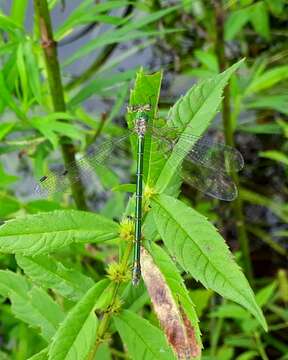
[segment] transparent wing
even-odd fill
[[[202,192],[208,195],[221,200],[231,201],[236,198],[238,193],[237,188],[229,174],[235,165],[236,169],[243,168],[243,159],[240,153],[232,148],[223,144],[217,143],[193,136],[186,136],[183,140],[191,145],[191,150],[187,153],[179,147],[175,147],[178,139],[169,137],[162,133],[154,132],[153,139],[157,146],[159,153],[162,153],[167,160],[172,152],[177,164],[180,163],[180,167],[176,168],[173,162],[168,161],[167,165],[171,167],[172,172],[177,172],[185,182]]]
[[[157,138],[169,144],[171,149],[174,148],[180,137],[183,144],[191,147],[189,154],[189,159],[208,168],[223,172],[230,173],[233,171],[240,171],[244,165],[244,161],[240,152],[234,148],[216,141],[213,139],[206,136],[200,137],[184,134],[177,128],[168,127],[162,128],[156,128],[156,127],[150,130],[155,138]],[[178,151],[181,155],[181,150],[178,146]]]
[[[85,155],[79,159],[65,167],[63,166],[57,169],[50,170],[49,173],[41,178],[35,188],[35,192],[42,195],[47,196],[57,193],[66,192],[70,187],[71,183],[77,183],[80,179],[85,182],[85,179],[88,179],[97,165],[100,165],[107,161],[112,156],[117,156],[117,149],[123,150],[125,141],[132,134],[128,133],[119,137],[115,137],[102,142],[98,145],[95,145],[89,149]]]
[[[236,186],[231,177],[219,171],[217,172],[213,171],[209,168],[196,164],[186,159],[183,163],[182,173],[182,177],[184,181],[193,187],[202,192],[212,197],[222,200],[227,201],[231,201],[235,199],[238,195],[238,191]]]

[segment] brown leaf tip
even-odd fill
[[[150,254],[142,246],[141,251],[141,258],[142,276],[151,299],[157,317],[169,343],[175,352],[179,360],[185,360],[192,359],[199,356],[201,352],[201,349],[197,342],[194,329],[190,321],[182,308],[179,308],[164,277],[154,262]]]

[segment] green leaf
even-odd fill
[[[94,360],[112,360],[112,358],[110,350],[109,344],[105,343],[102,343],[99,347],[98,349]]]
[[[74,301],[79,300],[88,290],[94,283],[92,279],[75,270],[66,268],[64,265],[50,256],[26,257],[19,255],[16,258],[18,264],[31,279],[41,286],[47,289],[52,289],[54,290],[63,296]]]
[[[26,70],[26,66],[24,58],[23,49],[23,43],[20,43],[17,50],[17,56],[16,61],[19,77],[21,88],[21,93],[20,97],[21,97],[23,109],[24,108],[26,112],[28,108],[29,89],[28,86],[28,75]]]
[[[32,200],[25,204],[25,206],[27,213],[33,214],[41,212],[58,210],[62,208],[61,207],[59,203],[55,201],[51,201],[46,199],[41,199],[37,200]]]
[[[276,16],[281,16],[283,9],[285,5],[285,0],[266,0],[266,2],[268,6],[269,7],[271,12]]]
[[[0,28],[5,31],[11,32],[11,34],[16,35],[16,31],[20,31],[19,30],[23,31],[22,27],[13,20],[12,21],[11,17],[7,16],[0,11]]]
[[[137,73],[134,87],[130,94],[129,106],[136,106],[150,104],[152,108],[149,114],[149,124],[152,128],[157,114],[157,109],[160,93],[163,72],[157,72],[151,75],[145,74],[142,67]],[[144,160],[143,170],[144,180],[148,186],[149,185],[153,184],[157,178],[162,167],[164,159],[158,151],[156,151],[157,147],[148,133],[145,137]],[[128,125],[130,129],[134,129],[136,113],[134,112],[128,112]],[[137,150],[136,139],[132,138],[131,141],[132,142],[133,154],[137,154]]]
[[[112,191],[127,192],[134,193],[136,190],[136,185],[134,184],[120,184],[112,188]]]
[[[4,352],[0,351],[0,360],[9,360],[8,356],[9,355]]]
[[[258,354],[256,351],[248,351],[246,352],[245,352],[237,357],[235,360],[252,360],[256,358],[257,358]]]
[[[201,136],[210,124],[216,113],[221,102],[223,89],[231,76],[239,67],[242,64],[243,60],[241,60],[222,73],[217,75],[210,79],[202,81],[191,88],[183,97],[178,100],[170,110],[168,116],[169,120],[168,124],[176,127],[182,130],[183,136],[190,134],[191,135]],[[163,192],[167,189],[174,175],[171,169],[177,170],[180,164],[193,145],[193,142],[181,141],[181,135],[179,140],[162,170],[156,184],[156,190]],[[183,154],[182,160],[178,154],[180,149],[180,154]]]
[[[133,78],[135,74],[135,70],[130,70],[124,72],[113,74],[109,73],[109,75],[106,73],[98,75],[95,79],[86,85],[70,100],[68,104],[70,107],[74,107],[86,100],[90,97],[95,94],[100,93],[105,90],[117,87],[124,86],[122,85]]]
[[[58,146],[59,135],[67,136],[73,139],[84,141],[84,134],[77,125],[62,121],[65,120],[72,120],[74,117],[67,113],[56,112],[56,113],[49,114],[42,117],[34,117],[29,120],[30,124],[46,137],[52,144],[56,150]]]
[[[3,140],[7,134],[9,134],[15,125],[15,123],[1,123],[0,126],[0,140]]]
[[[21,205],[17,199],[11,196],[4,193],[0,193],[0,217],[3,218],[18,211],[21,207]]]
[[[92,344],[95,338],[98,321],[94,312],[95,307],[95,303],[107,286],[109,282],[108,280],[102,280],[93,286],[72,309],[68,314],[55,335],[49,349],[49,360],[67,360],[78,359],[76,360],[86,359]]]
[[[139,29],[158,20],[162,18],[166,15],[174,11],[179,7],[175,6],[171,6],[169,8],[157,11],[152,13],[153,14],[146,15],[129,22],[128,24],[117,29],[114,28],[101,34],[91,41],[83,46],[78,50],[74,52],[64,64],[65,66],[70,64],[95,50],[95,49],[109,44],[116,43],[127,42],[138,38],[142,38],[148,36],[154,36],[157,34],[161,34],[161,31],[140,31]]]
[[[288,156],[284,153],[280,151],[275,150],[272,150],[268,151],[264,151],[259,153],[259,156],[265,158],[277,161],[278,162],[282,163],[286,165],[288,165]]]
[[[61,309],[59,305],[45,292],[41,288],[34,287],[30,290],[29,290],[25,297],[20,296],[16,293],[11,293],[10,298],[12,302],[12,311],[16,317],[36,328],[40,327],[43,338],[48,341],[55,333],[60,323],[60,322],[64,320],[64,314]]]
[[[224,28],[225,34],[225,39],[226,41],[234,39],[237,34],[241,31],[243,27],[247,24],[250,19],[251,9],[251,7],[247,7],[239,10],[237,10],[231,13],[225,23],[225,30]]]
[[[214,52],[205,51],[198,49],[199,50],[195,50],[194,54],[197,59],[206,67],[211,71],[217,73],[219,72],[219,68],[218,64],[217,57]]]
[[[287,79],[288,77],[288,65],[281,65],[268,70],[256,77],[245,90],[245,95],[248,95],[270,88],[278,83]]]
[[[285,94],[278,94],[276,95],[270,95],[260,96],[254,99],[250,100],[245,104],[243,105],[249,109],[272,109],[285,114],[288,115],[288,96]]]
[[[76,243],[96,243],[116,238],[118,235],[119,228],[118,224],[102,216],[87,212],[72,210],[61,210],[52,212],[42,213],[31,215],[8,221],[0,227],[0,251],[7,253],[15,253],[30,256],[45,254],[66,247],[71,244]]]
[[[26,360],[47,360],[48,358],[48,348],[49,347],[45,348],[41,351],[34,355],[28,359]]]
[[[272,283],[266,286],[256,293],[256,300],[259,306],[262,307],[266,305],[275,293],[276,287],[277,289],[277,284],[276,282],[272,282]]]
[[[282,131],[279,125],[274,123],[269,124],[268,122],[268,124],[242,125],[238,126],[237,129],[242,131],[245,132],[257,134],[282,134]]]
[[[204,310],[208,308],[210,301],[211,298],[213,294],[213,291],[205,289],[197,289],[190,291],[190,296],[194,304],[196,312],[199,318],[201,318],[202,314],[204,313]]]
[[[36,53],[35,55],[33,46],[31,38],[29,39],[24,43],[23,50],[25,58],[25,63],[29,77],[29,86],[33,95],[39,104],[42,104],[42,92],[40,78],[40,73],[37,61]]]
[[[100,3],[95,6],[94,0],[89,0],[87,1],[82,1],[78,7],[73,10],[65,21],[60,24],[60,26],[55,33],[55,39],[59,40],[72,31],[76,27],[80,25],[97,21],[101,20],[101,16],[99,13],[105,12],[122,7],[126,6],[129,2],[121,0],[119,1],[111,1],[103,3]]]
[[[20,179],[16,176],[8,174],[5,171],[2,164],[0,162],[0,187],[2,187],[4,188],[10,185],[11,184],[16,182],[16,181]]]
[[[260,1],[253,5],[250,17],[250,21],[256,32],[265,39],[269,41],[270,35],[269,16],[266,5],[263,1]]]
[[[0,99],[2,99],[5,105],[7,105],[10,109],[14,111],[17,116],[22,120],[26,120],[26,117],[24,113],[18,106],[15,102],[6,84],[5,78],[1,70],[0,73],[0,86],[1,90],[0,95]]]
[[[20,26],[23,26],[24,24],[26,13],[28,6],[28,0],[13,0],[12,3],[10,13],[10,18],[16,23]]]
[[[216,310],[211,312],[210,315],[212,317],[222,318],[226,318],[242,320],[248,319],[250,318],[250,314],[237,304],[221,304],[223,305],[219,306]]]
[[[255,300],[254,294],[241,270],[235,262],[224,240],[212,224],[208,222],[206,218],[180,201],[164,194],[152,198],[154,219],[160,234],[171,255],[176,256],[177,260],[183,268],[191,274],[195,279],[200,281],[206,287],[214,290],[224,297],[232,300],[240,304],[253,314],[266,331],[267,327],[266,322],[262,313]]]
[[[160,330],[141,317],[128,310],[123,310],[121,314],[114,318],[114,322],[123,342],[124,342],[128,349],[130,355],[133,360],[166,360],[175,359],[175,357],[168,345],[164,335]]]
[[[5,297],[9,297],[12,304],[12,311],[15,316],[33,327],[40,328],[43,337],[48,340],[53,336],[60,322],[64,319],[64,315],[58,304],[53,301],[51,297],[40,288],[34,287],[22,276],[11,272],[7,270],[6,271],[0,270],[0,294]]]

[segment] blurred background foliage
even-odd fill
[[[55,108],[49,90],[42,51],[47,44],[39,42],[39,32],[31,0],[1,0],[0,25],[0,142],[0,222],[28,213],[75,207],[70,195],[49,199],[38,199],[33,191],[34,180],[43,176],[51,163],[61,162],[60,139],[67,138],[72,139],[75,156],[84,151],[100,135],[115,136],[124,133],[125,107],[132,81],[141,65],[148,74],[163,68],[164,76],[160,98],[159,117],[165,117],[170,106],[197,81],[212,76],[245,56],[246,61],[225,92],[222,111],[216,119],[211,131],[224,133],[223,140],[235,146],[242,152],[246,165],[239,178],[240,196],[235,203],[229,204],[209,199],[187,186],[183,186],[183,198],[216,225],[235,253],[257,294],[257,301],[262,307],[269,324],[269,333],[263,333],[253,318],[237,305],[222,300],[210,291],[200,288],[188,275],[185,280],[199,315],[205,349],[203,359],[239,360],[260,359],[288,359],[288,281],[287,277],[288,197],[287,177],[288,173],[288,64],[288,2],[284,0],[233,0],[217,1],[192,0],[94,1],[49,1],[55,40],[58,46],[65,107]],[[41,338],[23,322],[15,318],[6,299],[0,297],[0,359],[25,359],[43,347]],[[75,246],[68,252],[58,254],[60,260],[68,266],[72,265],[95,279],[103,277],[105,266],[117,255],[101,245],[96,248]],[[114,219],[121,219],[126,200],[122,191],[103,198],[99,208],[99,192],[92,186],[85,198],[85,206]],[[99,176],[99,191],[120,183],[121,173],[103,170]],[[14,256],[0,255],[0,268],[18,271]],[[157,323],[146,297],[142,296],[145,315],[153,323]],[[111,351],[103,347],[100,359],[112,359]],[[115,341],[114,359],[120,359],[123,354]]]

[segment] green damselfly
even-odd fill
[[[237,188],[230,176],[232,172],[242,170],[244,163],[243,158],[240,152],[234,148],[214,141],[208,138],[191,135],[192,131],[188,132],[168,124],[159,126],[149,126],[151,106],[146,104],[127,108],[129,112],[135,113],[134,129],[128,130],[125,134],[118,137],[114,137],[102,142],[99,146],[90,148],[85,155],[64,169],[55,170],[42,177],[36,188],[36,192],[47,195],[51,195],[57,192],[62,192],[68,189],[72,181],[84,180],[88,174],[96,170],[98,165],[102,165],[109,158],[118,156],[117,151],[121,150],[128,139],[134,137],[134,148],[137,153],[135,208],[135,238],[132,277],[132,281],[135,286],[141,277],[140,256],[142,217],[143,181],[153,182],[153,179],[144,178],[146,160],[144,156],[145,152],[145,142],[149,140],[149,148],[148,161],[150,169],[156,167],[161,168],[165,166],[186,182],[204,193],[221,200],[231,201],[237,197]]]

